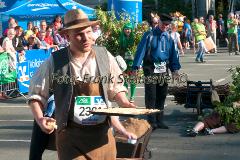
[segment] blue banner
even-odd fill
[[[142,0],[119,0],[119,5],[120,7],[118,8],[119,12],[125,12],[129,14],[132,19],[131,18],[131,22],[137,24],[142,22]]]
[[[51,52],[51,50],[28,50],[30,51],[26,51],[25,56],[20,56],[18,57],[17,72],[17,78],[20,92],[23,93],[27,93],[29,88],[30,82],[30,80],[35,72],[46,59],[50,56]]]
[[[130,17],[130,19],[133,24],[137,24],[142,22],[142,0],[108,0],[108,10],[114,10],[115,12],[116,17],[119,19],[120,17],[120,15],[124,17],[123,13],[124,15],[125,13],[129,16],[126,17]]]

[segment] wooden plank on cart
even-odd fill
[[[156,109],[150,109],[134,108],[109,108],[105,109],[98,109],[90,112],[93,114],[102,115],[122,116],[130,116],[145,115],[152,114],[160,112],[160,110]]]

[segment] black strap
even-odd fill
[[[151,55],[151,49],[152,45],[151,45],[153,37],[153,32],[151,31],[149,35],[149,45],[150,45],[147,52],[147,57]]]

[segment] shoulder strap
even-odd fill
[[[161,34],[160,39],[163,37],[166,37],[168,41],[169,41],[171,37],[170,33],[169,33],[166,31]]]
[[[147,55],[148,57],[151,53],[151,46],[153,45],[151,45],[153,37],[153,31],[150,31],[149,36],[148,34],[149,40],[149,45],[147,53]]]
[[[94,51],[95,49],[96,55],[96,59],[100,75],[101,76],[106,76],[110,74],[110,68],[109,59],[108,55],[107,50],[105,47],[95,46],[93,46]],[[108,86],[108,83],[106,83],[102,82],[102,85],[104,94],[104,98],[108,107],[109,107],[108,98],[107,90]]]
[[[55,72],[60,69],[64,67],[62,66],[64,66],[68,65],[69,61],[68,50],[67,46],[66,48],[64,48],[60,50],[53,52],[52,54],[54,62],[54,72]]]

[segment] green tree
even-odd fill
[[[240,102],[240,66],[235,67],[237,68],[231,69],[229,70],[232,76],[232,79],[233,81],[230,87],[230,93],[228,97],[226,98],[224,102],[215,104],[217,107],[215,109],[221,116],[223,120],[225,123],[229,123],[231,122],[236,123],[238,128],[240,128],[240,108],[234,107],[234,102]]]
[[[124,24],[130,22],[129,17],[127,14],[122,14],[120,15],[120,19],[118,20],[115,15],[114,12],[107,12],[100,9],[97,9],[97,19],[99,19],[101,24],[102,35],[98,38],[96,43],[99,45],[105,46],[113,55],[118,55],[118,54],[120,47],[120,34],[122,30]],[[137,25],[134,29],[135,36],[134,43],[134,44],[130,49],[131,52],[134,53],[136,52],[137,46],[141,39],[144,32],[148,30],[148,28],[143,26],[143,24],[137,24]]]

